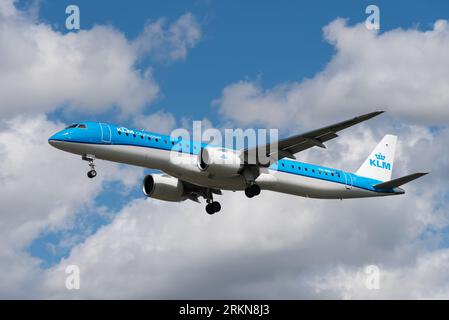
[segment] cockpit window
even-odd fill
[[[66,129],[75,128],[79,125],[77,124],[73,124],[69,126],[64,129]]]
[[[79,128],[85,129],[88,127],[84,124],[80,124],[76,127]]]

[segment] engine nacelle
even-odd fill
[[[187,198],[184,191],[184,187],[182,183],[179,179],[172,177],[159,174],[155,174],[153,175],[148,175],[144,178],[143,183],[143,193],[147,196],[152,198],[166,201],[179,202],[184,200]]]
[[[227,149],[219,148],[211,148],[203,148],[198,155],[198,166],[201,171],[204,171],[214,175],[221,176],[228,176],[238,174],[243,166],[243,162],[239,156],[235,151]]]

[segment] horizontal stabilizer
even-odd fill
[[[373,186],[377,189],[392,189],[400,186],[419,178],[429,173],[415,173],[399,178],[384,182]]]

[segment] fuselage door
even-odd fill
[[[343,174],[345,178],[345,188],[349,190],[353,189],[352,188],[353,183],[352,179],[352,175],[350,174],[346,174],[348,173],[343,172]]]
[[[109,143],[111,143],[111,129],[109,125],[108,124],[100,123],[101,135],[102,142]]]

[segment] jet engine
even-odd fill
[[[243,162],[239,156],[235,151],[227,149],[221,148],[215,148],[209,147],[207,148],[203,148],[198,155],[198,166],[200,170],[218,176],[228,176],[238,174],[243,167]]]
[[[185,194],[184,185],[179,179],[161,174],[154,174],[152,175],[148,175],[144,178],[143,183],[143,193],[147,196],[156,199],[167,201],[178,202],[186,200],[188,198]]]

